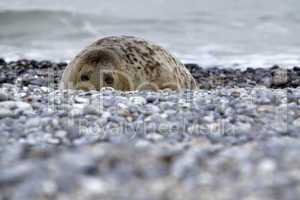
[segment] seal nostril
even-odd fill
[[[104,74],[104,81],[105,83],[110,85],[113,84],[114,80],[111,74]]]
[[[83,76],[82,74],[80,78],[81,80],[82,81],[88,81],[89,80],[89,76],[87,74],[83,74]]]

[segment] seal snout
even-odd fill
[[[86,82],[84,81],[89,81],[90,79],[89,75],[87,74],[82,74],[80,78],[81,81]]]
[[[110,85],[112,85],[114,83],[114,79],[112,73],[106,72],[104,72],[103,75],[103,79],[105,84]]]

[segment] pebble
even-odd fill
[[[67,136],[67,132],[63,130],[58,130],[55,134],[56,137],[63,138]]]
[[[3,101],[1,102],[0,103],[0,108],[2,115],[2,117],[9,117],[16,116],[22,114],[31,114],[33,113],[33,109],[32,109],[31,105],[25,102],[17,101]]]
[[[2,65],[2,66],[6,64],[5,60],[2,58],[0,58],[0,65]]]
[[[3,101],[7,101],[11,99],[11,97],[10,97],[3,92],[0,91],[0,102]]]
[[[77,96],[76,96],[74,100],[76,104],[77,103],[80,103],[85,104],[89,102],[89,100],[85,98]]]
[[[299,128],[300,128],[300,118],[297,119],[293,121],[293,125]]]
[[[11,168],[2,169],[0,173],[0,187],[8,186],[17,184],[25,180],[25,178],[29,176],[31,172],[32,174],[33,172],[33,167],[32,163],[28,163],[24,162],[24,163],[14,166],[9,167]]]
[[[275,87],[286,85],[286,84],[288,81],[288,77],[287,70],[283,69],[277,69],[273,71],[272,72],[272,85],[277,86]]]
[[[159,96],[153,93],[149,94],[146,96],[146,101],[149,103],[153,103],[154,104],[158,102],[159,100]]]
[[[16,103],[16,107],[20,109],[25,111],[28,110],[32,110],[32,108],[30,104],[25,102],[18,101],[14,102]]]
[[[151,134],[147,134],[146,138],[150,140],[151,141],[158,141],[163,139],[163,136],[159,134],[153,133],[149,133]]]
[[[231,93],[231,97],[232,96],[236,98],[240,97],[241,93],[238,91],[234,91]]]
[[[275,111],[275,107],[271,105],[263,105],[258,107],[257,106],[257,111],[260,112],[267,112],[271,113]]]
[[[143,105],[147,103],[146,99],[144,97],[136,96],[132,96],[134,97],[130,97],[129,100],[131,103],[138,105]]]
[[[1,102],[0,103],[0,108],[13,109],[15,109],[17,106],[15,101],[3,101]]]
[[[273,173],[273,172],[276,168],[276,164],[273,160],[269,159],[264,159],[266,160],[262,160],[259,164],[258,169],[259,167],[259,172],[262,173]]]
[[[79,108],[76,108],[76,107],[72,109],[69,113],[71,117],[78,117],[82,116],[83,112],[84,113],[83,109]]]
[[[4,108],[0,108],[0,118],[11,117],[15,117],[16,116],[15,112],[12,111],[12,110]]]
[[[86,105],[83,109],[83,113],[93,115],[100,115],[103,111],[103,107],[99,105],[95,104],[97,105],[93,104],[88,104],[90,105]]]

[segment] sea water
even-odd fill
[[[164,46],[184,62],[193,62],[205,67],[215,66],[232,67],[267,67],[278,64],[284,67],[290,67],[300,64],[300,0],[294,0],[151,0],[8,0],[0,0],[0,56],[8,60],[24,58],[31,59],[45,59],[55,61],[68,61],[85,46],[99,38],[112,35],[132,35],[144,38]]]

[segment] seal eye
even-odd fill
[[[81,80],[82,81],[88,81],[90,79],[88,75],[87,74],[83,74],[83,76],[82,74],[80,78]]]
[[[105,83],[110,85],[113,84],[114,80],[111,74],[104,74],[104,81]]]

